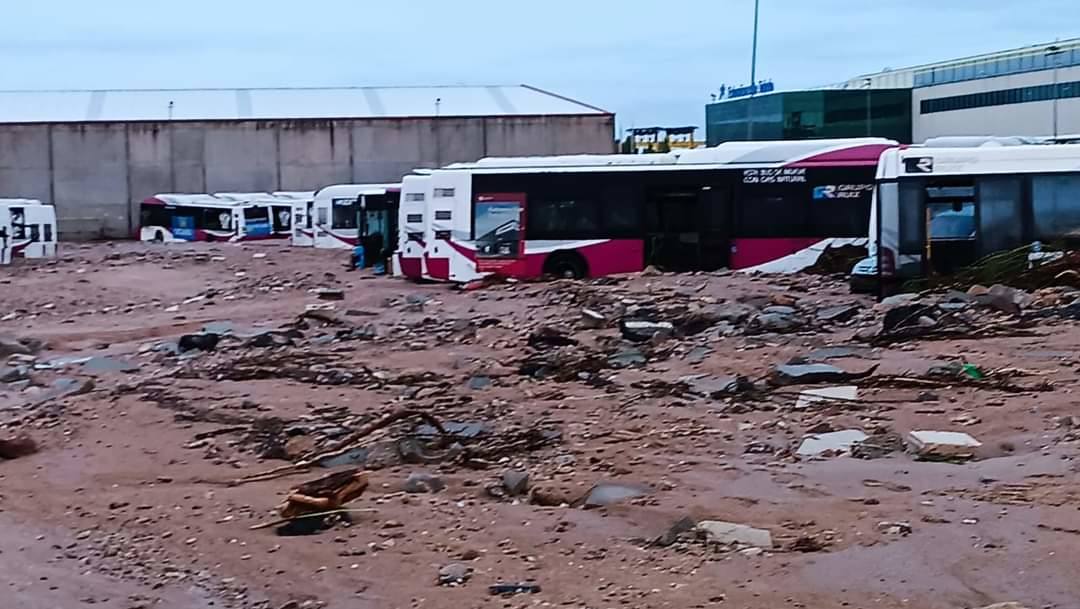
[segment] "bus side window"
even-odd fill
[[[29,226],[30,241],[35,243],[40,241],[39,225],[33,224]]]
[[[320,207],[317,211],[318,216],[317,223],[320,226],[324,226],[328,224],[328,215],[326,207]]]
[[[42,226],[44,234],[44,241],[50,243],[53,241],[53,228],[51,224],[44,224]]]

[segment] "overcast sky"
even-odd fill
[[[657,124],[703,124],[703,105],[719,85],[749,82],[753,0],[546,0],[539,2],[524,0],[191,0],[155,2],[144,0],[54,0],[48,1],[0,0],[0,89],[221,87],[529,83],[617,112],[619,128]],[[758,74],[785,89],[832,83],[863,73],[1080,36],[1080,0],[762,0]]]

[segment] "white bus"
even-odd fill
[[[347,249],[359,244],[364,245],[367,259],[372,260],[389,258],[397,242],[398,208],[401,185],[395,184],[382,184],[335,185],[324,187],[315,193],[312,209],[313,243],[315,248]]]
[[[528,279],[548,275],[582,277],[639,271],[649,264],[672,270],[706,270],[722,268],[775,272],[798,270],[814,263],[827,244],[865,244],[875,173],[880,153],[899,144],[878,137],[849,139],[778,142],[732,142],[711,148],[650,155],[579,155],[548,157],[492,158],[431,171],[423,231],[408,230],[423,235],[422,277],[464,283],[492,274]]]
[[[1080,145],[1070,144],[953,148],[921,147],[891,150],[883,153],[877,172],[877,190],[875,198],[877,272],[879,285],[935,274],[948,274],[992,253],[1018,248],[1036,241],[1053,242],[1080,239]]]
[[[425,244],[428,238],[426,233],[429,229],[428,214],[428,203],[431,198],[431,177],[429,172],[417,173],[405,176],[402,181],[398,224],[399,228],[398,234],[397,251],[393,261],[393,270],[395,275],[416,280],[430,278],[425,259]]]
[[[13,258],[19,257],[30,258],[54,257],[57,252],[58,231],[55,210],[52,205],[45,205],[34,199],[0,199],[0,264],[10,264]]]
[[[289,237],[290,232],[287,227],[278,226],[269,203],[255,204],[245,195],[225,193],[220,195],[212,194],[159,194],[144,200],[140,207],[139,238],[144,241],[173,242],[198,241],[246,241]],[[261,193],[264,198],[272,198],[269,194]],[[289,208],[291,218],[291,202]]]

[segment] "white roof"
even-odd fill
[[[1080,171],[1080,145],[1073,144],[1045,145],[991,146],[952,148],[914,147],[887,151],[883,154],[878,170],[878,179],[893,179],[906,176],[930,178],[943,175],[958,175],[1048,173]],[[908,163],[905,159],[931,159],[929,164],[912,162]]]
[[[349,184],[326,186],[315,193],[315,200],[326,199],[332,199],[355,198],[364,195],[383,195],[390,191],[396,191],[401,189],[401,183],[385,183],[381,184]]]
[[[0,198],[0,206],[19,206],[42,205],[41,201],[36,199],[16,198]]]
[[[828,158],[851,151],[854,155],[848,160],[862,160],[874,165],[882,149],[899,145],[895,141],[882,138],[848,138],[844,139],[789,141],[727,142],[714,147],[693,149],[659,154],[629,155],[625,154],[486,158],[473,163],[457,163],[445,167],[451,170],[468,170],[484,173],[496,173],[507,170],[538,171],[566,171],[585,168],[594,171],[607,169],[660,168],[667,166],[690,169],[704,165],[769,165],[812,162],[815,157]]]
[[[479,86],[209,89],[0,91],[0,123],[197,120],[380,118],[547,115],[608,115],[605,110],[528,85]]]

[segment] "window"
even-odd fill
[[[1074,233],[1080,229],[1080,205],[1076,205],[1080,198],[1080,174],[1067,174],[1050,176],[1037,176],[1032,179],[1032,207],[1035,238],[1047,240],[1057,238]]]
[[[177,209],[174,213],[174,218],[188,215],[189,214],[197,218],[201,215],[202,219],[201,228],[208,230],[227,231],[231,231],[233,226],[233,213],[231,209],[215,208],[191,208],[190,210],[184,209]],[[196,220],[196,227],[199,228],[198,223]]]
[[[28,225],[29,231],[29,240],[34,243],[40,242],[40,232],[39,225],[35,224]]]
[[[26,239],[26,229],[24,212],[22,208],[11,208],[11,221],[13,229],[12,236],[15,239]]]
[[[422,202],[426,199],[424,193],[417,193],[406,193],[405,200],[409,202]]]
[[[356,229],[358,220],[358,211],[359,207],[356,199],[337,199],[332,201],[332,221],[331,228],[340,229]]]
[[[808,195],[805,185],[782,188],[756,185],[749,185],[742,188],[734,203],[736,211],[736,227],[734,233],[740,237],[755,238],[773,238],[806,237],[805,219]]]
[[[553,197],[548,199],[538,198],[530,202],[527,208],[526,232],[530,238],[564,238],[597,236],[600,228],[600,206],[596,201],[582,198],[574,199]]]
[[[613,235],[626,235],[637,236],[641,231],[641,210],[635,189],[625,186],[613,186],[605,191],[602,217],[605,232],[609,232]]]
[[[1001,90],[990,92],[921,100],[920,105],[920,114],[926,114],[956,110],[1051,100],[1080,96],[1080,81],[1060,82],[1056,89],[1052,84]]]
[[[317,209],[317,219],[316,224],[321,227],[325,227],[328,223],[328,211],[325,207],[321,207]]]
[[[46,242],[49,243],[53,242],[53,228],[51,224],[42,224],[44,238],[42,239]]]
[[[163,205],[142,205],[140,209],[140,227],[169,227],[171,214],[167,208]]]
[[[1021,246],[1023,236],[1022,199],[1021,179],[1017,177],[987,177],[979,179],[979,230],[981,253],[986,254],[1010,249]]]
[[[436,210],[434,216],[435,220],[448,221],[452,219],[452,212],[449,210]]]
[[[922,255],[923,251],[923,243],[924,221],[922,203],[923,190],[920,182],[903,182],[900,186],[899,217],[899,248],[901,254]]]
[[[406,223],[423,223],[423,214],[408,214],[406,217]]]
[[[433,194],[435,198],[451,198],[455,196],[455,188],[435,188]]]

